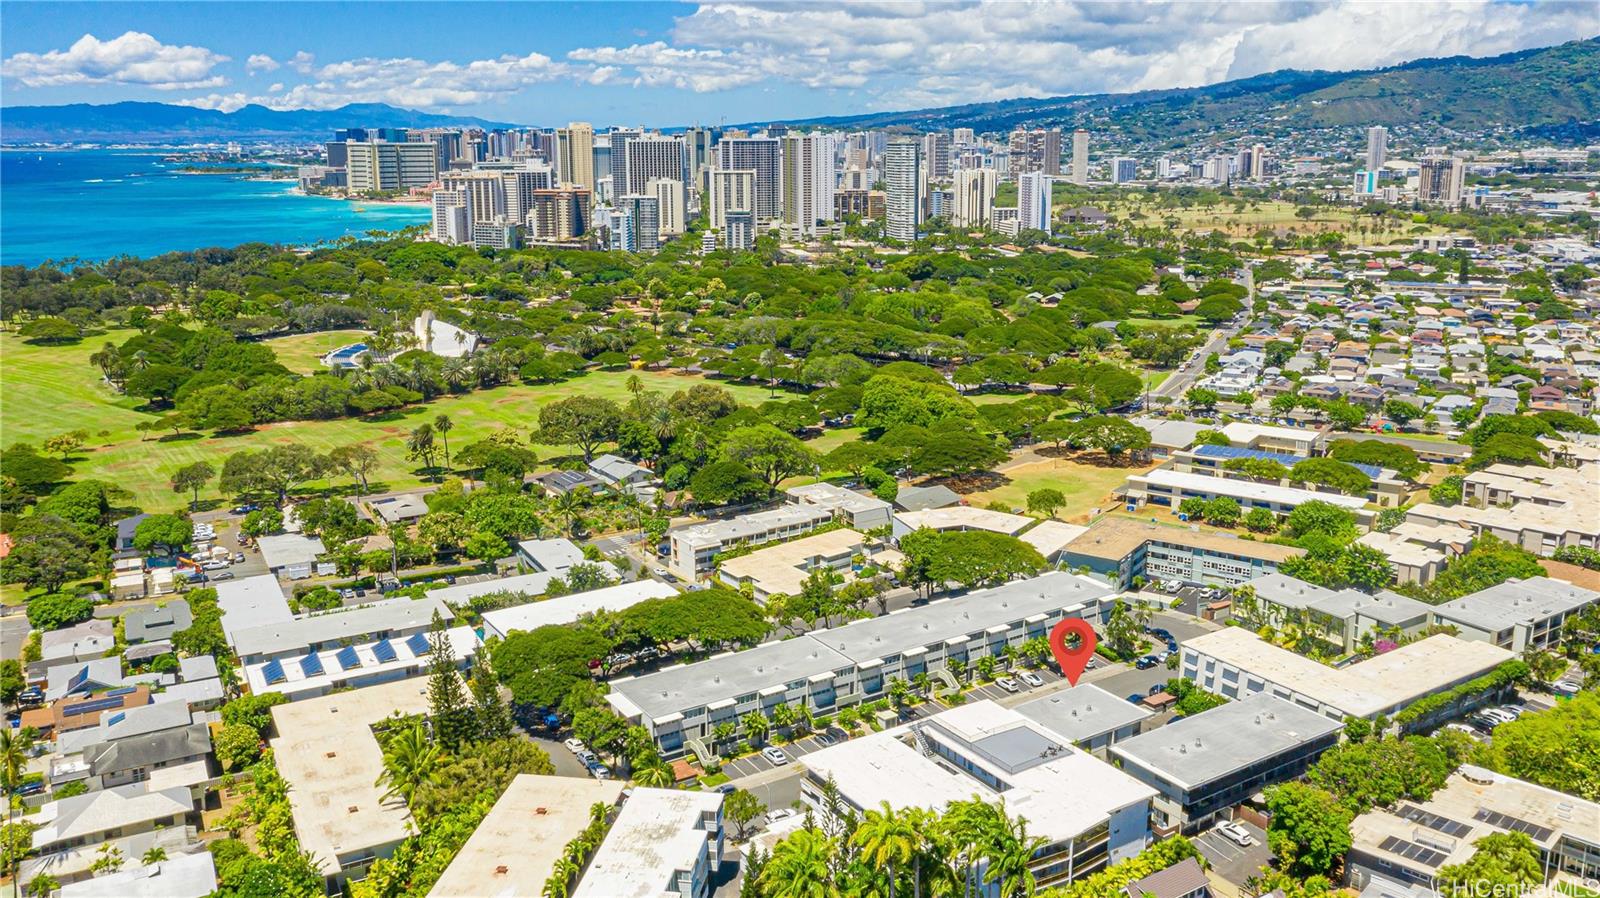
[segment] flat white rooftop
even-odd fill
[[[1016,706],[1017,712],[1076,742],[1086,741],[1142,721],[1155,715],[1152,711],[1093,684],[1085,683],[1068,689],[1061,690]]]
[[[1234,422],[1226,425],[1221,429],[1222,434],[1235,444],[1249,445],[1260,438],[1279,441],[1312,441],[1321,436],[1321,432],[1317,430],[1268,425],[1254,424],[1246,422]]]
[[[287,600],[275,576],[268,574],[214,583],[222,613],[221,625],[231,645],[239,631],[258,626],[286,622],[294,617]]]
[[[543,594],[551,581],[562,575],[562,571],[543,571],[533,573],[445,587],[429,591],[428,596],[454,604],[466,603],[476,597],[501,592],[519,593],[531,597]]]
[[[1015,536],[1034,522],[1034,518],[981,508],[957,505],[942,508],[901,512],[895,516],[900,523],[913,530],[926,527],[935,530],[968,529],[981,530]]]
[[[485,612],[482,617],[487,631],[502,638],[512,631],[532,631],[542,626],[568,624],[601,610],[620,611],[650,599],[667,598],[679,594],[673,587],[653,579],[646,579]]]
[[[1020,534],[1020,539],[1032,546],[1044,557],[1049,558],[1066,547],[1071,542],[1088,531],[1088,527],[1055,520],[1046,520]]]
[[[279,736],[272,743],[278,769],[290,786],[289,801],[301,847],[312,853],[325,876],[340,871],[339,856],[359,854],[396,844],[408,834],[409,811],[399,798],[383,799],[383,788],[374,784],[383,769],[382,753],[370,727],[394,714],[423,714],[429,709],[427,679],[411,678],[276,706],[271,710]]]
[[[820,482],[812,484],[798,485],[785,490],[787,495],[817,506],[833,510],[841,510],[854,514],[879,510],[887,510],[891,508],[891,504],[878,498],[827,482]]]
[[[563,855],[566,845],[589,825],[589,808],[596,803],[615,805],[625,785],[622,781],[525,774],[516,776],[428,893],[431,898],[539,898],[556,861]]]
[[[1305,743],[1338,732],[1344,723],[1271,695],[1259,694],[1225,704],[1111,745],[1109,753],[1137,765],[1186,790],[1205,785],[1247,767],[1296,749]]]
[[[58,898],[202,898],[216,891],[217,882],[213,857],[207,850],[190,854],[176,854],[163,861],[148,865],[141,864],[129,869],[62,886],[56,894]],[[138,858],[129,858],[127,862],[138,863]]]
[[[707,838],[715,838],[723,797],[721,793],[634,787],[599,849],[595,853],[572,898],[659,898],[670,893],[678,871],[687,871],[705,851]]]
[[[294,533],[260,536],[256,542],[265,563],[271,571],[294,565],[310,563],[326,551],[321,539]]]
[[[342,609],[314,613],[236,631],[233,641],[234,648],[241,657],[257,655],[271,656],[305,651],[310,646],[337,640],[361,638],[386,632],[423,629],[429,626],[435,613],[440,614],[447,623],[453,619],[455,613],[442,601],[431,596],[423,599],[393,599]]]
[[[1275,503],[1288,506],[1295,506],[1311,501],[1320,501],[1353,510],[1363,508],[1367,501],[1361,497],[1321,492],[1239,479],[1207,476],[1203,474],[1159,468],[1142,475],[1131,475],[1129,480],[1184,490],[1190,493],[1200,493]]]
[[[309,656],[279,659],[275,668],[270,660],[245,665],[243,673],[252,693],[280,692],[293,701],[306,694],[324,692],[335,684],[361,678],[370,681],[415,676],[426,671],[432,633],[417,633],[410,637],[364,642],[315,652],[315,662],[305,663]],[[480,645],[476,632],[470,626],[460,626],[443,631],[456,659],[460,661],[474,657]],[[343,663],[349,659],[346,649],[354,653],[356,666],[346,668]],[[380,642],[388,642],[392,653],[380,653]]]
[[[1345,714],[1366,717],[1404,705],[1487,672],[1515,655],[1485,642],[1464,640],[1441,633],[1338,670],[1267,642],[1245,628],[1228,627],[1184,641],[1183,647],[1298,693]]]
[[[1527,626],[1546,619],[1573,612],[1600,601],[1600,594],[1566,582],[1545,577],[1538,577],[1522,580],[1511,580],[1434,607],[1434,613],[1442,620],[1463,624],[1491,632],[1498,632],[1520,624]]]
[[[671,538],[693,547],[713,546],[743,540],[764,538],[768,534],[798,526],[819,525],[832,519],[832,512],[825,508],[805,504],[793,503],[771,510],[720,521],[713,521],[684,528],[671,533]]]
[[[1055,841],[1073,837],[1104,821],[1117,811],[1152,799],[1156,791],[1069,743],[1070,739],[1013,710],[984,699],[946,711],[915,724],[1011,788],[997,792],[985,782],[921,754],[910,742],[910,725],[897,727],[806,755],[805,766],[820,778],[833,778],[841,794],[862,809],[878,807],[885,800],[894,808],[918,807],[937,811],[954,801],[978,797],[989,802],[1004,800],[1008,814],[1027,818],[1030,833]]]

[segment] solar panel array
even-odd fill
[[[287,681],[287,677],[280,661],[275,659],[266,663],[262,668],[263,676],[268,684],[274,684]]]
[[[105,695],[109,696],[120,696],[134,693],[138,687],[134,686],[129,686],[127,687],[122,687],[108,691]]]
[[[120,711],[108,718],[106,722],[107,726],[114,726],[126,719],[126,712]]]
[[[300,666],[305,677],[312,677],[324,674],[324,667],[319,655],[313,652],[300,659]]]
[[[63,716],[77,716],[122,707],[123,701],[122,697],[106,697],[92,700],[66,708]]]
[[[1256,458],[1276,461],[1290,468],[1307,458],[1291,454],[1212,444],[1204,444],[1194,449],[1196,456],[1226,460],[1241,458]],[[1346,462],[1371,477],[1376,478],[1381,474],[1381,468],[1369,464]]]
[[[430,651],[431,646],[425,634],[421,633],[417,633],[407,638],[406,643],[407,647],[413,652],[413,655],[419,657],[426,654]]]
[[[1416,862],[1425,866],[1435,868],[1444,862],[1447,858],[1447,854],[1395,837],[1391,836],[1384,839],[1380,845],[1380,849]]]
[[[1453,837],[1459,837],[1472,831],[1470,826],[1432,813],[1412,805],[1401,805],[1400,816],[1413,822]]]
[[[67,683],[66,691],[71,694],[87,682],[89,675],[89,670],[88,666],[84,666],[80,671],[72,676]]]
[[[1539,842],[1546,842],[1553,834],[1554,830],[1514,817],[1498,812],[1480,808],[1473,818],[1501,829],[1524,833]]]
[[[339,650],[335,657],[340,666],[347,670],[360,667],[361,663],[356,651],[353,647],[347,646]]]
[[[397,655],[396,651],[389,640],[385,639],[377,643],[373,646],[373,654],[380,663],[384,663],[393,661],[397,659]]]

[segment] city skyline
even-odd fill
[[[10,4],[4,24],[4,106],[156,101],[229,111],[253,103],[279,109],[328,109],[365,101],[547,127],[573,119],[669,126],[850,114],[991,100],[1199,86],[1287,68],[1351,70],[1448,55],[1486,56],[1590,36],[1596,31],[1591,7],[1578,3],[1258,4],[1213,8],[1166,4],[1137,8],[1071,3],[979,3],[781,6],[749,3],[525,4],[364,4],[359,7],[234,3],[196,13],[196,5]]]

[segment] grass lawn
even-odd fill
[[[1153,466],[1121,467],[1104,467],[1066,459],[1047,459],[1012,468],[1004,472],[1010,482],[993,489],[967,495],[968,505],[985,506],[994,501],[1003,502],[1017,510],[1026,509],[1026,495],[1035,490],[1047,487],[1060,490],[1066,498],[1066,503],[1057,513],[1056,518],[1075,523],[1086,523],[1091,510],[1097,507],[1105,511],[1113,505],[1108,495],[1131,474],[1145,471]]]
[[[1199,315],[1185,314],[1174,317],[1164,318],[1133,318],[1125,319],[1126,323],[1138,327],[1152,326],[1175,327],[1187,326],[1204,329],[1205,325]]]
[[[121,332],[68,347],[32,347],[13,334],[0,335],[0,354],[6,375],[0,379],[0,431],[7,445],[18,440],[38,443],[55,434],[81,428],[89,431],[88,447],[74,461],[74,479],[104,479],[128,489],[147,512],[182,508],[187,499],[170,491],[171,472],[194,461],[206,460],[219,470],[227,455],[245,449],[262,449],[276,444],[303,443],[320,452],[362,441],[380,452],[380,469],[374,476],[373,488],[404,488],[421,483],[416,464],[405,457],[404,440],[409,430],[439,414],[449,414],[455,426],[448,437],[453,450],[507,427],[525,435],[536,427],[538,409],[548,403],[578,395],[601,396],[622,402],[630,398],[625,382],[635,372],[650,390],[669,394],[689,387],[701,378],[662,372],[599,371],[564,383],[539,386],[518,385],[442,398],[378,418],[287,422],[264,425],[249,433],[222,437],[189,433],[176,438],[148,438],[133,428],[152,414],[136,411],[142,400],[120,396],[102,383],[97,369],[86,361],[106,340],[124,341],[132,332]],[[767,398],[764,387],[723,384],[740,402],[757,403]],[[576,451],[568,447],[534,446],[542,460]],[[202,500],[220,497],[215,488],[202,493]]]
[[[808,447],[820,454],[825,454],[847,443],[858,440],[865,428],[856,427],[827,429],[820,435],[805,441]]]
[[[263,341],[276,352],[279,362],[296,373],[310,373],[325,370],[320,357],[331,351],[352,343],[363,341],[368,335],[367,331],[347,329],[295,335]]]
[[[1352,242],[1389,242],[1409,239],[1417,225],[1411,222],[1384,218],[1358,217],[1353,210],[1316,207],[1316,215],[1307,221],[1294,215],[1298,206],[1292,203],[1269,201],[1235,212],[1232,205],[1224,203],[1209,207],[1162,208],[1153,204],[1117,202],[1108,205],[1107,211],[1126,217],[1135,210],[1144,213],[1146,224],[1174,218],[1182,230],[1217,230],[1236,237],[1251,237],[1259,230],[1280,228],[1302,234],[1340,231]],[[1360,226],[1371,227],[1381,225],[1379,230],[1359,231]],[[1437,232],[1437,227],[1425,226],[1425,232]]]

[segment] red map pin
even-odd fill
[[[1048,640],[1050,648],[1064,675],[1074,687],[1094,654],[1097,643],[1097,637],[1090,623],[1080,618],[1064,618],[1051,630]],[[1068,637],[1073,635],[1078,636],[1078,644],[1075,648],[1067,646]]]

